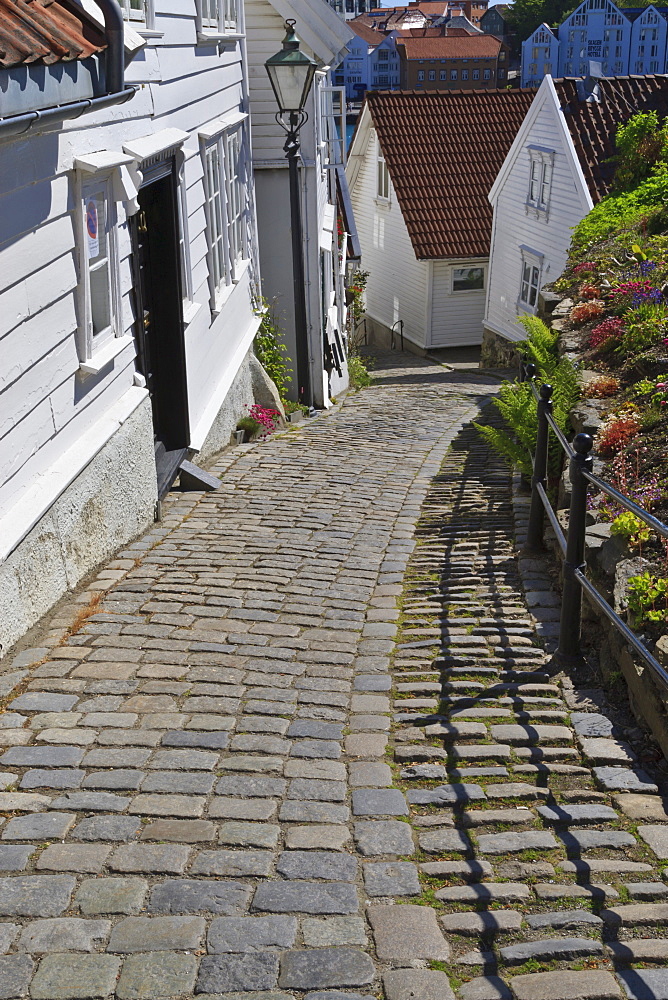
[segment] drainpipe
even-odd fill
[[[24,134],[32,130],[35,125],[39,123],[46,125],[55,124],[77,118],[91,111],[126,102],[134,96],[137,88],[125,87],[124,74],[124,33],[122,12],[117,0],[95,0],[104,15],[104,30],[107,43],[105,58],[105,78],[106,94],[101,96],[12,116],[0,119],[0,139]]]
[[[108,94],[118,93],[124,91],[124,30],[122,12],[117,0],[96,0],[97,5],[102,11],[104,19],[104,27],[107,43],[105,66],[106,89]]]

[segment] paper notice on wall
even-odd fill
[[[87,203],[86,208],[86,225],[88,248],[88,255],[89,259],[93,259],[99,255],[99,219],[97,203],[94,199],[90,199]]]

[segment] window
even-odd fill
[[[484,69],[483,74],[484,81],[485,80],[490,80],[491,78],[491,70],[489,69]]]
[[[505,50],[502,50],[499,54],[499,61],[503,62],[506,58],[506,54]]]
[[[382,61],[387,62],[389,58],[389,54],[388,50],[382,50],[378,52],[378,57],[379,61]]]
[[[530,173],[529,192],[526,204],[537,212],[546,213],[549,204],[551,185],[553,161],[554,154],[550,151],[529,147],[530,159]]]
[[[500,68],[498,71],[498,77],[500,80],[505,78],[505,76],[506,72],[504,68]],[[550,70],[549,69],[545,72],[549,72]],[[549,63],[545,65],[549,66]]]
[[[243,125],[220,130],[216,136],[202,146],[204,165],[205,208],[212,307],[216,309],[218,296],[224,288],[239,280],[241,263],[249,254],[246,229],[246,193],[244,160],[245,148],[245,134]]]
[[[461,79],[464,81],[468,80],[469,74],[468,69],[462,69],[461,74]]]
[[[520,306],[535,312],[541,280],[541,268],[542,256],[523,250],[522,255],[521,276],[519,300]]]
[[[377,142],[377,198],[384,201],[389,201],[389,175],[387,165],[379,142]]]
[[[458,77],[458,71],[455,69],[450,71],[450,80],[453,81],[457,81]]]
[[[475,80],[479,80],[480,78],[480,70],[478,69],[473,69],[472,72],[472,79]]]
[[[421,82],[422,81],[424,81],[425,77],[425,75],[424,70],[418,70],[417,76],[417,80]]]
[[[377,81],[378,85],[385,86],[389,86],[389,76],[386,74],[382,74],[378,76]]]
[[[428,80],[431,81],[435,81],[436,77],[436,71],[432,69],[428,71]]]
[[[480,267],[474,267],[452,268],[451,272],[452,278],[451,289],[452,293],[475,291],[484,289],[484,283],[485,269],[481,265]]]
[[[115,202],[112,196],[112,176],[108,173],[86,178],[81,185],[81,196],[82,226],[80,232],[80,280],[83,336],[79,345],[80,361],[85,362],[91,359],[109,340],[121,334],[120,293],[118,287],[118,257],[115,225],[116,221]]]
[[[198,6],[198,30],[200,35],[208,36],[229,33],[236,33],[239,29],[239,18],[237,0],[197,0]]]
[[[145,22],[147,19],[146,15],[147,13],[145,4],[145,0],[120,0],[120,4],[124,20]]]
[[[86,233],[87,263],[86,281],[90,308],[87,312],[87,319],[94,344],[98,338],[104,339],[113,333],[110,245],[110,225],[113,208],[108,195],[108,183],[88,185],[84,190],[84,202]]]
[[[447,71],[443,70],[440,70],[440,72],[439,77],[440,81],[446,81],[447,77]]]

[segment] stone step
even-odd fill
[[[545,962],[556,960],[573,960],[587,956],[603,954],[603,945],[600,941],[584,938],[551,938],[545,940],[522,943],[500,948],[499,953],[502,960],[508,965],[522,964],[527,961],[533,960]]]
[[[668,903],[637,903],[617,906],[601,910],[600,916],[609,926],[618,927],[654,926],[668,923]]]
[[[503,882],[480,882],[461,886],[451,886],[436,890],[434,894],[437,899],[445,903],[488,902],[516,902],[530,899],[532,894],[529,886],[523,883]]]
[[[559,970],[560,971],[528,974],[513,977],[509,982],[514,1000],[620,1000],[622,994],[619,986],[611,973],[603,970],[583,971]]]

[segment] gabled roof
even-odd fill
[[[373,27],[362,16],[346,22],[349,28],[360,38],[368,44],[375,47],[385,40],[388,33]]]
[[[480,35],[473,35],[430,37],[425,38],[403,37],[397,39],[397,47],[403,46],[407,60],[442,59],[455,59],[464,58],[468,59],[485,58],[490,59],[497,58],[503,44],[502,40],[493,35],[480,33]]]
[[[496,90],[490,91],[409,92],[368,92],[364,111],[376,129],[392,182],[415,253],[418,259],[484,257],[489,254],[492,219],[492,210],[487,195],[534,98],[536,90]],[[364,139],[360,122],[351,150],[351,157],[359,153]]]
[[[103,32],[79,6],[66,0],[0,0],[0,68],[10,68],[27,64],[50,64],[85,59],[106,48],[106,39]]]
[[[636,113],[653,110],[662,118],[668,116],[668,76],[634,76],[597,79],[598,100],[583,100],[583,81],[572,79],[555,80],[554,84],[569,131],[593,201],[597,202],[610,190],[614,166],[609,159],[614,155],[617,126]]]
[[[650,10],[655,11],[666,19],[668,19],[668,7],[650,4],[650,6],[634,8],[623,8],[623,12],[632,22],[638,19]]]

